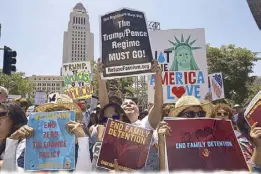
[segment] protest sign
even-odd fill
[[[245,118],[250,126],[251,128],[253,124],[257,122],[258,122],[259,126],[261,126],[261,100],[260,98],[248,113],[245,117]]]
[[[35,95],[35,105],[41,105],[46,103],[47,101],[47,94],[44,92],[36,92]]]
[[[224,87],[222,75],[221,73],[213,73],[215,74],[210,74],[209,77],[209,81],[211,89],[212,97],[212,99],[213,101],[225,98],[224,89]]]
[[[60,93],[52,93],[48,95],[48,103],[56,103],[57,102],[57,98],[59,94]]]
[[[91,97],[93,92],[92,78],[91,71],[91,66],[89,61],[85,62],[81,62],[69,63],[63,64],[62,73],[62,75],[64,79],[64,93],[66,94],[73,99],[86,99]]]
[[[66,123],[70,120],[75,121],[75,112],[71,111],[61,111],[59,112],[42,112],[32,113],[29,118],[28,125],[34,129],[34,136],[26,140],[25,161],[25,170],[30,171],[53,170],[69,170],[75,168],[75,136],[68,133],[65,127]]]
[[[246,117],[250,111],[253,107],[258,101],[259,100],[261,99],[261,91],[259,91],[251,101],[247,107],[244,114]]]
[[[142,168],[145,166],[149,150],[152,137],[152,131],[150,130],[134,126],[133,125],[118,121],[109,119],[107,123],[106,129],[104,135],[101,149],[97,165],[98,166],[112,170],[114,169],[114,160],[117,158],[120,170],[131,171],[137,170]]]
[[[103,73],[103,78],[107,79],[111,79],[116,77],[120,77],[133,76],[141,74],[150,73],[152,59],[152,55],[146,20],[144,13],[134,10],[124,8],[119,10],[103,15],[100,20],[101,44],[101,52],[102,62],[105,69]]]
[[[261,1],[259,0],[247,0],[247,2],[249,6],[253,16],[257,24],[259,29],[261,30]]]
[[[173,29],[171,30],[167,30],[151,31],[150,34],[151,45],[153,53],[155,59],[157,59],[163,70],[162,76],[163,80],[162,81],[163,87],[164,103],[174,103],[180,98],[184,95],[190,96],[194,96],[203,102],[208,92],[208,77],[207,66],[206,51],[205,34],[204,29]],[[149,76],[148,81],[148,102],[154,103],[154,98],[155,74]]]
[[[171,131],[171,136],[166,136],[166,144],[168,163],[168,167],[169,171],[192,170],[217,171],[221,170],[232,171],[237,171],[244,170],[248,171],[248,167],[234,132],[233,127],[231,121],[220,120],[210,119],[180,119],[166,118],[165,122],[166,121],[171,129],[176,131]]]

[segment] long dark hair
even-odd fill
[[[95,116],[95,123],[96,125],[100,123],[99,122],[98,117],[96,113],[91,113],[90,116],[90,121],[88,127],[89,128],[93,125],[94,125],[91,120],[93,116],[94,118]]]
[[[28,121],[25,113],[20,106],[14,103],[2,103],[1,105],[0,103],[0,107],[7,109],[9,111],[8,115],[11,119],[13,123],[11,131],[9,132],[8,137],[16,131],[21,127],[27,124],[27,120]],[[6,142],[6,138],[0,145],[0,156],[5,150]]]
[[[131,123],[129,119],[121,107],[121,106],[116,103],[110,103],[108,104],[101,109],[100,114],[99,120],[99,124],[103,124],[103,120],[105,116],[105,113],[104,113],[107,108],[111,106],[114,107],[116,113],[122,116],[123,120],[122,121],[126,123]]]
[[[246,120],[245,119],[245,118],[243,113],[239,113],[241,114],[238,114],[238,118],[236,124],[240,132],[247,138],[249,139],[247,140],[251,140],[249,133],[250,133],[250,129],[251,129]]]

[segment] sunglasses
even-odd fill
[[[120,120],[120,115],[113,115],[111,118],[114,120]],[[108,117],[104,117],[102,121],[103,123],[107,123],[107,122],[109,118]]]
[[[191,111],[189,112],[185,112],[181,114],[184,115],[188,118],[202,117],[206,117],[206,112],[202,111],[198,112]]]
[[[0,117],[4,117],[8,115],[8,112],[0,112]]]
[[[228,112],[224,112],[222,113],[218,113],[215,115],[219,116],[223,116],[221,115],[225,116],[229,116],[229,113]]]

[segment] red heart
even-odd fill
[[[186,92],[185,87],[181,86],[179,87],[175,87],[175,85],[172,89],[172,93],[178,98],[181,98],[185,93]]]

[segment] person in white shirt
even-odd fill
[[[126,99],[123,101],[122,108],[131,122],[133,124],[142,127],[155,130],[158,126],[161,120],[163,103],[163,98],[162,77],[162,72],[161,68],[156,60],[154,60],[153,65],[151,71],[156,73],[155,74],[155,86],[154,103],[148,116],[141,120],[138,119],[139,115],[139,109],[138,105],[134,101],[130,99]],[[105,105],[109,104],[109,101],[108,94],[105,81],[101,79],[100,73],[103,71],[102,66],[103,66],[99,58],[98,63],[98,73],[96,74],[99,86],[99,101],[102,109]]]
[[[157,60],[154,60],[151,71],[155,73],[155,85],[154,104],[150,110],[149,115],[144,118],[141,120],[139,120],[139,108],[137,104],[131,99],[125,99],[123,102],[121,107],[129,120],[130,120],[131,124],[136,126],[153,130],[156,130],[161,120],[162,116],[163,98],[162,77],[162,73],[161,68],[158,64]],[[101,75],[99,74],[103,72],[103,66],[100,59],[98,61],[98,70],[96,74],[97,79],[99,86],[99,100],[101,107],[102,108],[103,108],[109,104],[108,91],[107,93],[106,83],[105,81],[101,79]],[[154,169],[154,168],[159,165],[152,162],[157,161],[157,157],[158,153],[157,149],[150,148],[151,150],[149,154],[147,165],[145,170],[150,171]],[[104,112],[106,117],[111,117],[115,111],[112,107],[108,107]],[[93,149],[98,149],[96,145]],[[153,143],[156,142],[157,141],[153,141]],[[94,156],[95,158],[95,153]]]
[[[13,153],[17,153],[18,157],[21,153],[21,149],[14,150],[17,148],[13,148],[13,150],[12,154],[4,152],[7,151],[14,144],[18,145],[18,143],[19,143],[21,147],[24,143],[21,141],[12,142],[8,137],[16,131],[21,127],[27,124],[27,118],[25,114],[22,110],[21,107],[16,104],[12,103],[2,103],[0,106],[0,170],[3,170],[4,157],[5,158],[9,157],[7,156],[12,156]],[[14,161],[18,159],[14,158]]]
[[[89,127],[89,130],[91,138],[91,143],[94,144],[96,143],[97,137],[97,133],[98,121],[99,123],[98,118],[95,112],[92,112],[90,115],[90,123],[88,127]]]
[[[75,171],[79,172],[86,172],[91,171],[91,163],[89,149],[89,138],[84,131],[81,123],[82,119],[82,112],[80,108],[75,104],[73,102],[68,96],[62,94],[57,98],[59,98],[56,103],[50,103],[38,106],[35,110],[38,112],[62,111],[67,110],[71,110],[76,112],[76,121],[69,121],[66,126],[67,130],[70,134],[74,133],[77,139],[76,154],[77,158],[76,167]],[[34,131],[30,126],[24,125],[18,129],[8,137],[5,150],[5,154],[3,157],[3,163],[2,170],[5,171],[17,172],[23,171],[24,163],[23,155],[27,138],[34,136]]]

